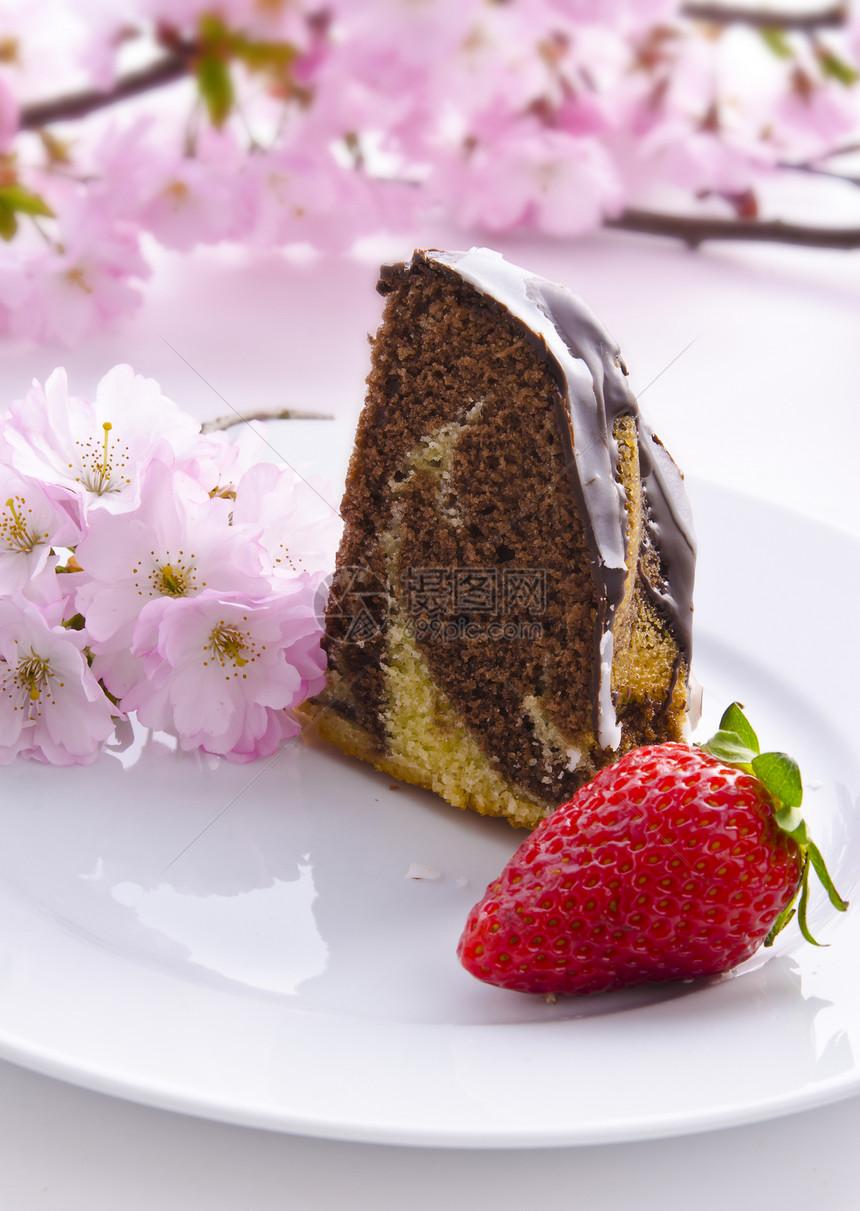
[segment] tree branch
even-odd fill
[[[843,250],[860,249],[860,227],[817,227],[777,220],[767,221],[685,216],[629,209],[614,219],[606,220],[605,225],[610,228],[679,239],[692,248],[712,240],[780,243],[809,247]]]
[[[689,19],[720,25],[739,23],[758,29],[790,29],[809,32],[827,28],[840,28],[845,25],[848,11],[845,4],[839,3],[820,9],[807,12],[795,12],[788,10],[755,10],[716,3],[704,3],[690,2],[682,5],[681,14]]]
[[[146,67],[130,73],[118,79],[114,87],[108,90],[88,90],[68,94],[22,107],[20,115],[20,129],[35,130],[57,121],[80,118],[98,110],[180,79],[188,73],[193,47],[189,45],[165,54]]]
[[[779,166],[788,171],[793,171],[812,176],[824,178],[831,181],[844,183],[856,187],[860,187],[860,175],[851,175],[835,170],[828,169],[814,164],[789,164]]]
[[[291,420],[296,419],[329,420],[335,419],[332,414],[299,409],[285,408],[276,409],[262,409],[252,412],[223,416],[204,422],[201,426],[201,433],[206,434],[213,432],[226,430],[236,425],[253,421]]]

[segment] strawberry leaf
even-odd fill
[[[786,907],[779,915],[770,930],[764,941],[764,946],[768,947],[772,946],[775,939],[795,916],[797,910],[793,900]]]
[[[803,794],[802,780],[797,763],[785,753],[775,752],[761,753],[757,736],[746,718],[740,705],[735,701],[723,714],[718,732],[700,748],[717,760],[751,774],[760,782],[772,800],[774,823],[796,843],[803,861],[798,894],[783,910],[774,923],[765,941],[768,947],[795,914],[803,937],[812,944],[819,945],[811,934],[807,922],[810,868],[817,876],[836,911],[845,911],[849,905],[836,890],[821,853],[809,837],[807,827],[800,810]]]
[[[809,873],[810,867],[814,870],[826,892],[833,907],[840,911],[846,911],[849,903],[843,900],[834,886],[821,853],[813,843],[807,840],[804,849],[804,861],[797,912],[798,925],[805,940],[816,946],[820,945],[810,932],[807,921],[807,910],[809,895]]]
[[[749,770],[753,761],[758,755],[757,751],[748,747],[735,731],[728,731],[721,728],[702,748],[716,759],[730,765]]]
[[[799,845],[804,846],[809,842],[805,822],[798,807],[778,807],[774,813],[774,819],[779,828],[793,838]]]
[[[720,730],[734,732],[747,747],[756,753],[760,753],[760,746],[757,735],[744,714],[740,703],[734,702],[725,711],[720,721]]]
[[[807,852],[804,862],[797,912],[798,925],[805,940],[816,947],[820,945],[811,933],[807,923],[807,910],[809,894],[809,857]]]
[[[797,763],[785,753],[770,752],[758,756],[751,762],[753,773],[764,785],[773,798],[782,806],[788,808],[799,808],[803,798],[802,781]]]
[[[831,904],[839,911],[846,911],[848,904],[838,893],[827,870],[823,857],[815,844],[809,840],[807,847],[809,860],[822,885],[827,893]]]

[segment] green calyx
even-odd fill
[[[809,930],[806,916],[809,894],[809,871],[813,870],[824,888],[832,905],[837,911],[844,912],[849,905],[836,890],[820,851],[808,835],[807,826],[800,812],[803,790],[800,772],[796,762],[786,754],[777,752],[761,753],[758,739],[739,703],[734,703],[723,713],[718,731],[708,742],[699,747],[719,761],[753,775],[764,787],[774,804],[774,820],[777,826],[795,841],[802,855],[802,871],[798,891],[792,901],[780,914],[765,940],[765,946],[770,946],[776,937],[796,913],[799,927],[804,938],[813,945],[819,945]]]

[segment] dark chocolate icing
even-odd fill
[[[449,267],[481,293],[496,299],[532,336],[543,351],[561,393],[564,414],[561,430],[567,444],[568,464],[583,511],[603,606],[597,637],[599,674],[598,701],[598,730],[603,746],[616,747],[618,733],[609,691],[612,628],[615,613],[622,600],[627,576],[627,517],[624,491],[618,476],[618,449],[612,433],[618,418],[631,415],[637,420],[640,468],[648,529],[654,550],[660,553],[660,581],[647,577],[647,589],[667,615],[689,671],[692,645],[692,598],[695,564],[695,543],[691,514],[681,475],[668,453],[643,421],[618,346],[584,302],[566,288],[513,265],[491,250],[474,249],[465,253],[432,251],[416,252],[415,257]]]

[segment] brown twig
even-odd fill
[[[611,228],[678,239],[693,248],[713,240],[780,243],[811,247],[841,250],[860,249],[860,227],[817,227],[778,220],[747,220],[675,215],[631,209],[614,219],[607,220],[605,225]]]
[[[713,3],[701,3],[692,2],[682,5],[681,14],[689,19],[718,25],[743,24],[758,29],[789,29],[809,32],[829,28],[840,28],[845,25],[848,13],[847,5],[838,3],[825,8],[804,12],[794,12],[790,10],[754,10],[743,7]]]
[[[181,79],[188,73],[193,48],[189,46],[168,52],[148,66],[122,76],[110,90],[89,90],[63,95],[21,107],[20,128],[26,130],[40,129],[54,122],[80,118],[98,110]]]
[[[224,431],[236,425],[253,421],[292,420],[298,419],[333,420],[333,414],[290,408],[281,408],[272,410],[262,409],[257,411],[223,416],[204,422],[201,426],[201,432],[205,434],[217,431]]]
[[[813,164],[793,164],[789,163],[779,166],[788,171],[792,171],[837,182],[841,182],[856,187],[860,187],[860,175],[852,175]]]

